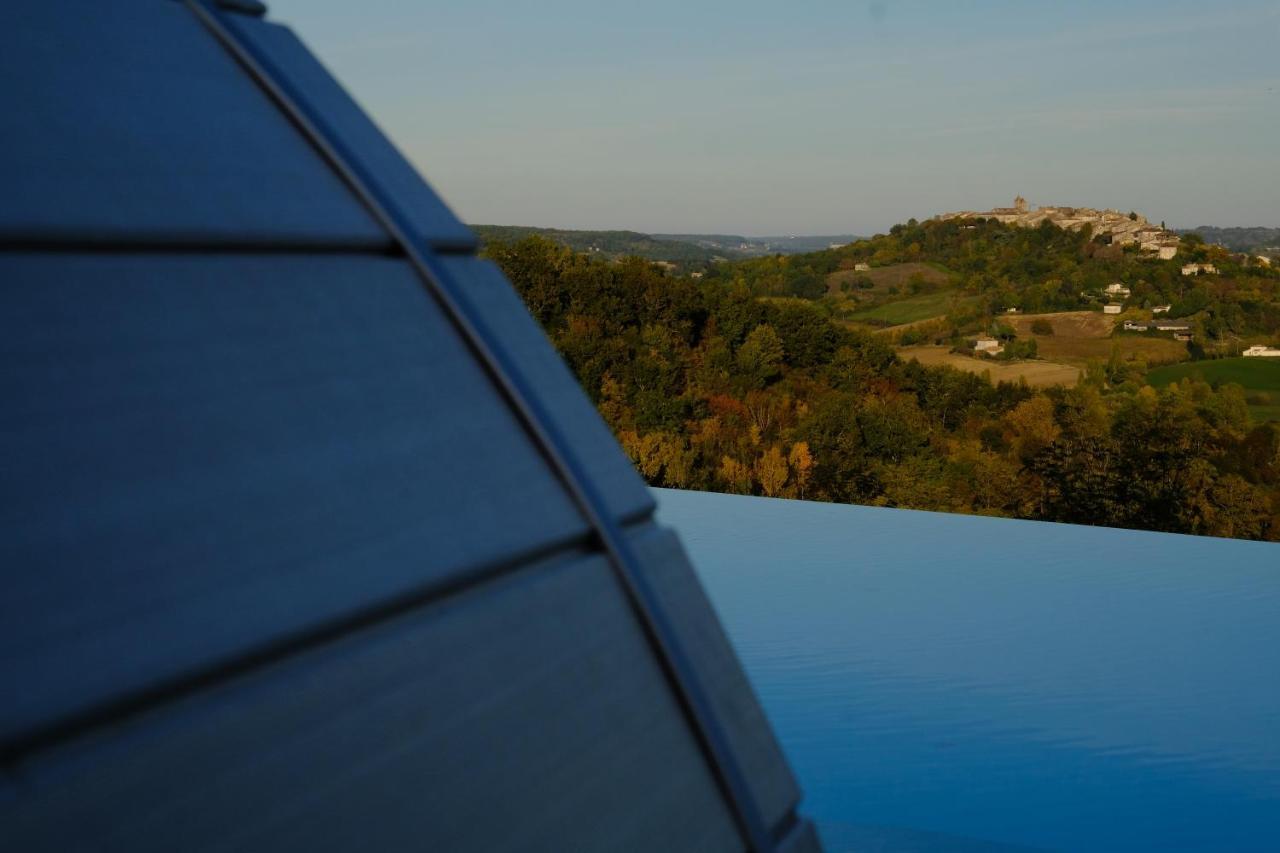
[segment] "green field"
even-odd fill
[[[955,290],[945,290],[903,299],[851,314],[848,319],[882,325],[899,325],[946,315],[955,302]]]
[[[1257,421],[1280,420],[1280,359],[1246,358],[1235,358],[1190,362],[1161,367],[1150,370],[1147,375],[1148,382],[1155,387],[1161,387],[1188,377],[1197,377],[1212,384],[1237,383],[1245,389],[1251,414]]]

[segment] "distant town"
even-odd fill
[[[1025,198],[1017,196],[1012,207],[1000,207],[985,211],[961,211],[942,214],[934,218],[940,220],[963,219],[992,219],[1001,223],[1030,228],[1039,226],[1046,221],[1064,229],[1078,231],[1088,226],[1094,236],[1109,236],[1113,245],[1137,245],[1143,251],[1164,260],[1176,257],[1181,239],[1179,235],[1161,225],[1157,226],[1148,221],[1146,217],[1135,212],[1124,213],[1118,210],[1060,206],[1046,206],[1030,209]]]

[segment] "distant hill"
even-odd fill
[[[541,236],[579,252],[610,260],[628,256],[637,256],[653,261],[673,264],[682,271],[705,269],[715,262],[727,260],[740,260],[768,255],[804,253],[828,249],[834,244],[847,244],[859,238],[851,235],[817,236],[784,236],[751,238],[737,235],[693,234],[651,234],[622,230],[578,230],[523,226],[495,225],[471,225],[483,242],[513,242],[532,236]]]
[[[1194,233],[1200,235],[1206,242],[1218,244],[1234,251],[1255,254],[1266,254],[1271,256],[1280,257],[1280,228],[1256,227],[1227,227],[1201,226],[1193,229],[1174,229],[1181,234]]]
[[[1092,237],[1089,232],[1063,229],[1050,222],[1034,229],[994,221],[950,218],[896,225],[890,232],[837,249],[782,257],[768,256],[717,264],[703,275],[705,285],[736,285],[763,299],[798,299],[811,301],[837,322],[863,329],[878,329],[896,343],[966,348],[980,335],[1002,334],[1016,316],[1057,314],[1047,325],[1053,333],[1027,331],[1015,336],[1017,345],[1035,345],[1038,357],[1086,368],[1090,360],[1119,359],[1134,366],[1133,381],[1141,381],[1141,367],[1186,359],[1236,354],[1247,344],[1280,341],[1280,263],[1268,268],[1217,244],[1184,238],[1174,259],[1155,258],[1133,246],[1116,246]],[[1103,304],[1121,302],[1126,316],[1109,315],[1102,334],[1074,332],[1065,314],[1079,314],[1103,320]],[[1115,328],[1125,322],[1151,321],[1153,306],[1167,306],[1164,319],[1180,321],[1184,329]],[[1207,264],[1213,272],[1189,277],[1182,272],[1185,264]],[[1122,300],[1106,290],[1118,282],[1125,292]],[[1174,339],[1178,331],[1190,333],[1190,341]]]
[[[738,235],[704,234],[653,234],[655,239],[692,243],[704,248],[713,250],[725,257],[756,257],[765,255],[806,253],[824,250],[837,245],[843,245],[856,241],[859,237],[851,234],[807,236],[773,236],[749,238]]]
[[[573,230],[524,226],[490,225],[471,225],[483,243],[501,242],[512,243],[533,236],[540,236],[579,252],[603,259],[614,260],[629,256],[637,256],[651,261],[671,263],[685,270],[705,268],[718,259],[748,257],[742,254],[727,255],[691,242],[662,239],[638,232],[620,230],[610,231]]]

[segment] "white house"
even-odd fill
[[[1263,345],[1254,345],[1246,349],[1242,354],[1244,357],[1257,357],[1280,358],[1280,348],[1271,347]]]
[[[1105,294],[1112,297],[1119,296],[1124,298],[1128,298],[1131,292],[1129,288],[1118,281],[1107,286],[1104,290]]]
[[[1160,331],[1172,331],[1176,332],[1183,331],[1189,331],[1191,327],[1187,324],[1170,321],[1163,321],[1155,324],[1155,328]]]
[[[1153,316],[1160,314],[1168,313],[1171,309],[1171,304],[1155,306],[1151,309]]]
[[[860,272],[870,271],[870,267],[869,263],[859,262],[860,263],[855,263],[854,270]]]
[[[1146,331],[1150,328],[1147,324],[1135,322],[1131,320],[1126,320],[1123,324],[1123,329],[1130,331]]]
[[[974,349],[975,353],[997,354],[1003,351],[1003,347],[998,339],[990,338],[978,338],[974,344]]]
[[[1254,259],[1259,264],[1263,266],[1270,267],[1271,265],[1271,258],[1267,256],[1263,255],[1256,255]]]
[[[1120,314],[1123,309],[1122,305],[1118,303],[1108,303],[1103,308],[1103,313],[1113,315]]]
[[[1190,263],[1183,265],[1181,271],[1182,275],[1186,276],[1204,274],[1217,274],[1218,272],[1215,265],[1210,263]]]

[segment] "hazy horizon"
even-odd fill
[[[1190,3],[1070,4],[873,2],[843,5],[825,0],[790,9],[775,3],[648,3],[639,11],[566,0],[531,6],[486,2],[436,6],[393,0],[356,5],[335,0],[273,0],[272,18],[293,26],[386,130],[463,219],[470,222],[599,230],[763,236],[878,233],[912,217],[1007,204],[1019,193],[1032,203],[1135,209],[1172,227],[1280,226],[1280,6],[1273,2]]]

